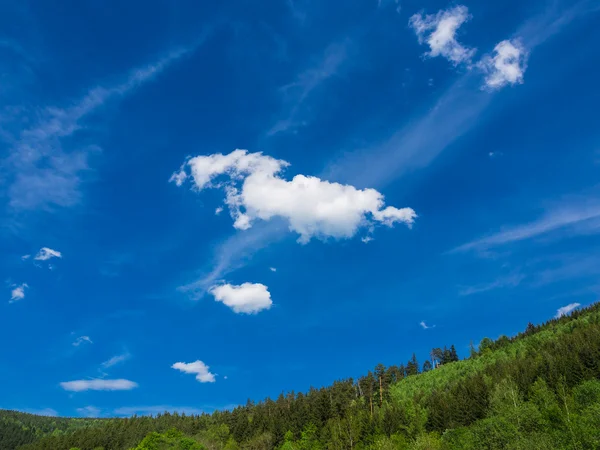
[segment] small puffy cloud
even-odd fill
[[[228,154],[215,154],[191,158],[170,179],[179,186],[190,177],[197,192],[210,187],[223,189],[225,193],[225,202],[234,221],[234,227],[241,230],[249,229],[256,220],[268,221],[275,218],[283,218],[288,222],[290,230],[299,234],[299,243],[306,243],[315,238],[324,240],[328,238],[345,239],[353,237],[360,228],[380,224],[390,227],[397,223],[403,223],[410,227],[417,216],[412,208],[399,209],[391,206],[384,207],[383,195],[374,189],[358,189],[353,186],[326,181],[314,176],[297,175],[289,181],[281,177],[281,172],[289,166],[288,162],[258,153],[250,153],[246,150],[236,150]],[[216,177],[225,176],[225,180],[217,182]]]
[[[270,271],[272,272],[276,272],[278,270],[274,267],[270,267]]]
[[[431,57],[442,56],[448,60],[456,66],[462,63],[469,63],[477,49],[465,47],[456,40],[456,34],[461,25],[470,20],[471,16],[468,11],[467,7],[459,5],[446,10],[440,10],[437,14],[425,15],[421,13],[413,15],[409,21],[409,25],[415,32],[418,38],[420,44],[426,43],[431,48],[425,55]]]
[[[26,260],[27,260],[32,256],[28,254],[24,255],[21,258],[21,260],[25,261]]]
[[[34,259],[37,260],[44,261],[48,260],[52,258],[62,258],[62,256],[61,252],[52,249],[50,248],[44,247],[40,249],[40,250],[36,255]]]
[[[72,344],[72,345],[77,347],[86,342],[90,344],[93,344],[93,342],[90,338],[89,336],[79,336]]]
[[[215,215],[219,215],[223,212],[224,208],[222,207],[217,207],[215,210]]]
[[[366,236],[362,238],[361,237],[361,241],[366,244],[372,241],[374,239],[370,236]]]
[[[570,313],[571,312],[575,309],[581,306],[580,303],[572,303],[558,309],[555,318],[559,318]]]
[[[427,329],[435,328],[435,325],[431,326],[428,326],[425,321],[421,321],[419,325],[424,329],[426,330]]]
[[[98,408],[94,406],[84,406],[86,407],[77,408],[76,410],[80,416],[91,418],[96,418],[100,416],[101,410]]]
[[[271,295],[266,285],[258,283],[251,283],[247,282],[240,285],[223,284],[221,285],[213,286],[209,291],[214,297],[216,301],[222,302],[236,313],[249,314],[255,314],[263,310],[268,310],[272,305]]]
[[[79,392],[91,390],[96,391],[114,391],[131,390],[138,387],[138,384],[132,381],[124,379],[89,379],[85,380],[77,380],[65,382],[61,382],[60,385],[64,390],[74,392]]]
[[[101,364],[102,368],[106,369],[126,361],[132,356],[128,353],[123,353],[125,354],[116,355],[105,361]]]
[[[172,365],[171,367],[184,373],[196,375],[196,380],[202,383],[211,383],[215,382],[215,375],[209,371],[209,367],[203,362],[197,359],[197,361],[189,363],[178,362]]]
[[[505,40],[495,45],[493,56],[487,55],[476,65],[486,74],[484,88],[492,90],[496,90],[508,85],[522,84],[524,79],[524,75],[528,53],[519,40]]]
[[[15,302],[21,300],[25,298],[25,290],[30,287],[25,283],[22,283],[21,285],[14,287],[11,292],[11,298],[10,303]]]

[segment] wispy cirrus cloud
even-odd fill
[[[311,94],[326,82],[338,74],[344,64],[348,59],[349,54],[350,40],[347,39],[342,41],[331,44],[326,48],[320,60],[312,67],[299,74],[294,81],[280,88],[283,99],[284,109],[281,116],[267,132],[267,136],[272,136],[281,133],[293,131],[303,125],[304,121],[308,120],[303,114],[303,106]]]
[[[519,285],[525,278],[525,275],[518,273],[510,275],[501,277],[491,282],[472,286],[464,287],[459,291],[459,295],[464,296],[472,295],[490,291],[495,289],[515,287]]]
[[[107,369],[114,366],[124,362],[130,359],[131,355],[128,353],[124,353],[122,354],[116,355],[101,363],[101,367],[104,369]]]
[[[592,232],[600,231],[600,204],[593,202],[585,202],[578,205],[565,204],[557,205],[540,218],[528,223],[506,227],[500,231],[464,244],[452,250],[451,253],[471,251],[484,251],[491,248],[536,238],[540,236],[563,231],[583,234]]]
[[[98,111],[108,102],[115,101],[128,95],[144,84],[154,79],[174,63],[195,50],[203,42],[204,36],[191,46],[178,48],[169,52],[155,62],[133,69],[122,83],[114,85],[93,87],[81,98],[68,106],[51,106],[34,111],[22,110],[34,124],[25,130],[18,128],[14,134],[4,133],[4,139],[11,149],[9,155],[4,162],[6,170],[4,185],[10,210],[14,212],[36,210],[52,211],[58,207],[72,207],[81,201],[81,185],[84,173],[90,169],[89,158],[101,150],[92,144],[81,147],[71,145],[67,140],[86,127],[83,122],[85,118]],[[22,120],[20,115],[15,120]],[[6,123],[11,118],[4,118]]]

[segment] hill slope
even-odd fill
[[[306,394],[289,394],[210,415],[192,416],[166,414],[153,418],[148,417],[86,422],[77,427],[60,425],[65,421],[69,424],[78,419],[55,419],[60,435],[44,436],[19,448],[23,450],[60,449],[160,449],[164,448],[209,449],[370,449],[600,449],[600,305],[594,306],[538,326],[529,325],[526,331],[512,338],[502,337],[495,341],[484,339],[477,350],[473,349],[470,359],[459,361],[453,348],[433,349],[431,362],[425,362],[422,369],[414,357],[404,365],[385,368],[381,365],[357,380],[341,380],[326,388],[312,389]],[[47,434],[49,430],[38,427],[33,435]]]

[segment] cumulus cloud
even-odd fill
[[[216,301],[222,302],[236,313],[249,314],[255,314],[263,310],[268,310],[272,305],[271,295],[266,285],[258,283],[251,283],[247,282],[240,285],[223,284],[221,285],[213,286],[209,291],[214,297]]]
[[[40,249],[40,250],[37,254],[34,259],[37,260],[44,261],[48,260],[52,258],[62,258],[62,256],[61,252],[52,249],[47,247],[44,247]]]
[[[555,318],[559,318],[570,313],[571,312],[575,309],[581,306],[580,303],[572,303],[558,309]]]
[[[421,321],[419,325],[424,329],[427,330],[425,329],[435,328],[435,325],[431,326],[428,326],[425,321]]]
[[[211,383],[215,382],[215,375],[209,371],[209,367],[202,360],[197,360],[197,361],[189,363],[178,362],[172,365],[171,367],[184,373],[196,375],[196,380],[202,383]]]
[[[72,345],[77,347],[84,343],[85,342],[92,344],[93,344],[93,342],[90,338],[89,336],[79,336],[73,343]]]
[[[412,208],[399,209],[391,206],[384,207],[383,195],[374,189],[358,189],[353,186],[326,181],[313,176],[297,175],[288,181],[281,177],[282,170],[289,166],[288,162],[258,153],[250,153],[246,150],[236,150],[228,154],[215,154],[191,158],[181,167],[180,171],[173,174],[170,180],[179,186],[190,177],[197,192],[210,187],[223,189],[226,197],[225,202],[229,209],[235,228],[242,230],[250,229],[255,220],[267,221],[278,217],[286,220],[291,231],[299,233],[299,243],[308,243],[313,237],[324,240],[328,238],[345,239],[353,237],[361,227],[372,227],[375,223],[390,227],[399,222],[411,227],[417,215]],[[215,179],[226,174],[225,180],[218,183]]]
[[[409,24],[416,34],[420,43],[429,45],[430,49],[425,55],[431,57],[442,56],[448,60],[456,66],[462,63],[469,63],[477,49],[465,47],[456,40],[456,34],[461,25],[470,20],[471,16],[468,11],[467,7],[459,5],[446,10],[440,10],[437,14],[425,15],[421,13],[413,15],[409,20]]]
[[[495,46],[493,55],[487,55],[476,65],[486,74],[484,88],[495,90],[499,89],[509,84],[512,85],[523,83],[528,53],[522,44],[519,40],[504,40]]]
[[[129,353],[123,353],[125,354],[116,355],[105,361],[101,364],[101,367],[105,369],[116,365],[123,362],[127,361],[131,356]]]
[[[138,384],[132,381],[124,379],[89,379],[85,380],[77,380],[65,382],[61,382],[60,385],[64,390],[74,392],[79,392],[91,390],[96,391],[112,391],[131,390],[138,387]]]
[[[21,260],[25,261],[29,259],[32,256],[28,254],[25,255],[24,254],[21,258]]]
[[[21,285],[14,287],[11,292],[11,298],[10,303],[21,300],[25,298],[25,289],[29,288],[29,287],[26,283],[22,283]]]
[[[275,272],[278,270],[274,267],[270,267],[270,271]]]

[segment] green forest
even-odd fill
[[[460,360],[454,346],[433,349],[427,361],[418,361],[414,355],[408,362],[388,367],[380,364],[360,378],[336,381],[331,386],[311,389],[305,393],[289,393],[255,403],[251,401],[230,411],[220,411],[205,415],[164,414],[153,417],[134,417],[123,419],[76,419],[45,417],[9,411],[0,411],[0,450],[160,450],[164,449],[211,450],[303,450],[482,449],[548,450],[557,449],[600,449],[600,303],[539,325],[529,324],[524,332],[512,337],[502,336],[496,340],[485,338],[476,346],[472,346],[468,358]]]

